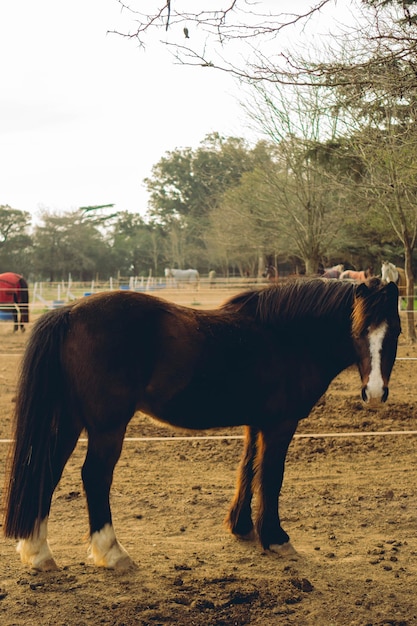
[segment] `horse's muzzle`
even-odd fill
[[[376,397],[374,396],[370,397],[368,394],[367,387],[365,386],[366,387],[362,387],[362,391],[361,393],[362,399],[365,403],[369,403],[371,405],[377,405],[381,403],[385,403],[387,400],[389,392],[389,388],[385,385],[382,389],[382,393],[380,397]]]

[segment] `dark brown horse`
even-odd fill
[[[10,272],[0,274],[0,311],[11,315],[14,323],[14,332],[16,332],[20,326],[22,333],[25,329],[25,325],[29,322],[29,298],[28,285],[26,281],[21,275]]]
[[[115,537],[109,500],[113,472],[121,452],[127,424],[138,409],[170,425],[194,429],[245,425],[246,439],[236,492],[226,521],[233,535],[249,538],[256,533],[263,548],[273,550],[288,546],[289,536],[281,527],[277,506],[283,478],[286,454],[299,420],[307,417],[334,377],[350,365],[357,363],[362,381],[362,398],[370,402],[384,402],[388,394],[388,383],[395,358],[400,325],[397,303],[399,294],[395,283],[383,285],[375,278],[367,285],[317,279],[292,281],[236,295],[217,310],[203,311],[179,306],[149,295],[125,291],[94,295],[43,315],[35,324],[24,356],[16,404],[15,427],[4,527],[6,536],[19,539],[18,549],[23,563],[40,570],[57,568],[47,541],[47,527],[52,495],[82,430],[88,434],[88,452],[81,472],[89,510],[91,556],[97,566],[125,568],[132,562]],[[257,513],[252,523],[251,502],[254,489],[258,496]]]

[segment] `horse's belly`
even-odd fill
[[[174,392],[168,397],[163,397],[163,393],[148,395],[145,402],[138,409],[159,420],[177,427],[194,430],[247,425],[260,427],[267,426],[285,419],[299,420],[308,416],[313,406],[326,390],[330,381],[316,372],[316,376],[307,387],[296,382],[296,376],[289,377],[282,371],[282,376],[265,384],[243,378],[239,383],[233,379],[226,382],[210,379],[210,384],[201,379],[194,379],[185,389]]]
[[[194,430],[208,429],[218,427],[232,427],[247,424],[250,416],[247,406],[230,394],[226,395],[214,392],[210,394],[197,392],[193,393],[188,390],[162,403],[155,401],[138,408],[156,419],[176,427]]]

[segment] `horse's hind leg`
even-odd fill
[[[252,495],[252,484],[254,476],[254,462],[256,454],[256,445],[258,430],[249,427],[245,427],[245,431],[244,449],[238,473],[238,480],[235,495],[225,521],[227,526],[233,534],[242,539],[252,539],[254,536],[251,507]]]
[[[42,493],[40,505],[40,515],[35,524],[32,532],[30,536],[19,540],[17,550],[20,555],[22,563],[33,569],[40,571],[49,571],[58,569],[49,546],[47,535],[48,533],[48,522],[52,496],[61,477],[64,467],[75,447],[82,428],[75,425],[66,427],[62,427],[58,432],[57,439],[50,460],[50,465],[51,471],[50,475],[45,477],[44,487]]]
[[[263,430],[259,433],[256,465],[257,469],[256,476],[259,498],[259,503],[256,524],[257,532],[263,548],[273,550],[275,546],[279,552],[286,552],[281,548],[289,542],[289,535],[281,528],[278,506],[278,501],[283,481],[285,461],[288,448],[297,427],[297,421],[286,421],[273,429]],[[287,545],[287,552],[292,550],[291,546]]]
[[[13,311],[13,331],[14,333],[18,331],[19,327],[19,317],[17,308],[14,308]]]
[[[113,527],[109,498],[114,468],[119,458],[121,453],[126,426],[122,425],[116,430],[101,432],[89,431],[88,436],[89,440],[87,454],[82,470],[82,477],[88,506],[90,525],[90,555],[95,565],[110,568],[126,569],[134,564],[127,553],[117,540]]]

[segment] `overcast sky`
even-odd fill
[[[0,5],[0,141],[0,203],[36,214],[40,208],[62,211],[93,204],[115,203],[117,210],[144,211],[148,201],[143,179],[150,174],[152,166],[168,151],[181,147],[196,147],[208,132],[217,131],[229,135],[244,135],[241,123],[242,114],[231,79],[224,73],[175,65],[171,56],[161,44],[150,45],[144,53],[133,41],[105,33],[132,21],[132,17],[122,19],[118,3],[114,0],[1,0]]]
[[[251,133],[247,128],[236,85],[228,74],[208,68],[193,68],[175,64],[172,56],[160,40],[167,37],[180,44],[184,43],[182,27],[160,31],[144,52],[136,42],[107,32],[115,29],[126,31],[134,26],[133,15],[121,11],[117,0],[0,0],[0,204],[37,214],[43,208],[61,212],[88,205],[115,203],[117,210],[146,212],[148,196],[142,180],[150,175],[152,166],[168,151],[186,147],[197,147],[208,133],[216,131],[228,135],[247,137]],[[313,0],[264,0],[264,6],[297,11],[313,4]],[[331,4],[330,13],[342,19],[345,3]],[[149,6],[151,0],[140,0]]]

